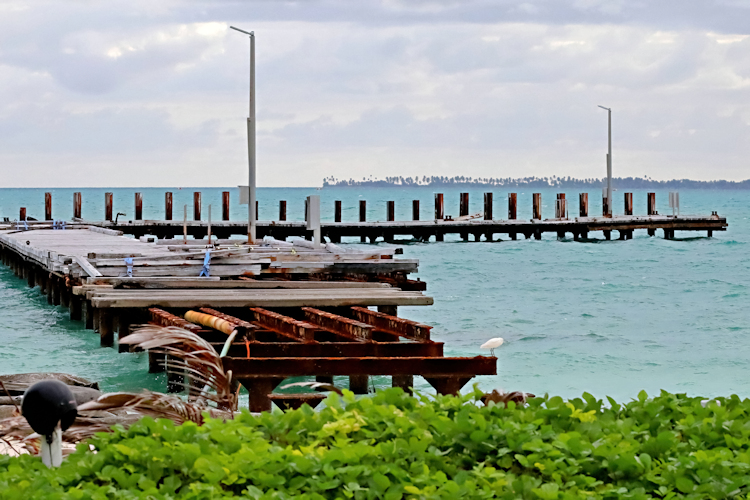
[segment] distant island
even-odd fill
[[[600,188],[606,185],[606,178],[587,178],[583,179],[564,177],[486,178],[475,178],[463,176],[449,177],[445,176],[399,177],[386,177],[382,179],[376,179],[371,176],[360,180],[351,179],[345,180],[332,177],[323,179],[323,187],[479,187],[540,188],[554,187],[559,188]],[[703,189],[738,190],[750,189],[750,179],[742,181],[729,181],[725,180],[703,181],[680,179],[661,181],[645,177],[627,177],[623,178],[615,177],[613,181],[613,187],[620,189]]]

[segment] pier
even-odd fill
[[[637,230],[645,230],[649,236],[656,236],[658,230],[665,239],[674,239],[676,231],[704,232],[710,238],[715,231],[725,231],[728,226],[727,220],[714,211],[709,215],[679,215],[679,202],[672,214],[661,214],[656,210],[656,193],[648,193],[645,214],[635,214],[632,193],[624,193],[622,214],[589,215],[589,193],[578,193],[578,211],[571,214],[569,210],[570,201],[563,192],[556,195],[554,214],[543,214],[542,195],[534,192],[532,203],[532,218],[518,219],[517,193],[507,193],[507,217],[499,218],[498,199],[492,192],[484,193],[483,212],[469,214],[469,193],[460,193],[458,215],[446,214],[444,194],[434,194],[434,219],[420,220],[420,200],[412,200],[412,220],[395,220],[395,201],[386,201],[382,219],[367,221],[367,200],[359,200],[359,216],[357,221],[342,221],[342,201],[335,200],[331,222],[320,221],[321,237],[332,243],[341,243],[343,238],[354,238],[361,242],[392,241],[402,237],[422,242],[444,241],[446,236],[454,234],[465,241],[500,241],[504,238],[514,240],[519,238],[540,239],[546,233],[554,234],[559,239],[587,240],[591,238],[629,240]],[[81,193],[74,193],[71,222],[117,231],[137,237],[154,236],[159,239],[188,238],[203,239],[212,236],[222,239],[248,234],[247,220],[231,221],[229,215],[230,192],[226,191],[221,196],[221,220],[205,220],[200,191],[194,193],[192,211],[185,206],[183,220],[173,220],[173,197],[171,192],[164,193],[164,219],[144,220],[142,216],[143,196],[136,192],[132,218],[113,216],[112,193],[106,193],[103,218],[99,220],[85,220],[81,218]],[[277,220],[258,220],[255,227],[258,238],[271,237],[282,241],[292,237],[310,238],[314,235],[306,221],[287,221],[287,200],[279,200]],[[45,221],[28,221],[26,207],[20,208],[18,219],[5,221],[8,228],[44,224],[61,223],[52,214],[51,192],[45,196]],[[680,198],[670,196],[670,204]]]
[[[496,375],[496,357],[444,357],[442,343],[431,340],[431,327],[398,316],[398,306],[430,306],[434,300],[424,293],[426,283],[408,278],[418,268],[417,260],[396,258],[398,249],[346,250],[333,244],[316,245],[309,241],[287,242],[268,238],[249,246],[245,240],[212,240],[132,238],[112,229],[78,223],[30,222],[21,227],[0,229],[0,259],[31,287],[37,287],[51,305],[68,307],[71,319],[98,333],[101,345],[129,352],[131,347],[116,341],[130,334],[134,325],[149,323],[188,329],[221,349],[233,331],[238,333],[222,363],[248,391],[250,411],[270,410],[273,400],[286,407],[306,403],[313,405],[322,398],[316,394],[275,395],[272,390],[287,377],[312,376],[330,382],[333,376],[349,376],[349,388],[356,393],[367,393],[371,376],[391,376],[393,385],[410,391],[418,374],[442,394],[457,393],[474,375]],[[168,390],[178,393],[190,386],[188,375],[172,368],[168,374]],[[158,350],[148,351],[150,372],[164,371],[168,360]]]

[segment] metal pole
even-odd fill
[[[613,215],[612,214],[613,201],[612,196],[612,136],[611,113],[611,109],[608,109],[608,152],[607,175],[607,188],[608,208],[609,216]]]
[[[249,32],[230,25],[230,28],[249,36],[250,48],[250,67],[249,74],[250,78],[249,89],[249,114],[247,120],[248,146],[249,177],[248,216],[248,226],[247,230],[248,238],[248,243],[254,243],[256,239],[256,133],[255,100],[255,39],[254,32]]]

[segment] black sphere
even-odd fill
[[[77,406],[74,396],[66,384],[57,380],[45,380],[36,383],[26,390],[22,402],[22,414],[34,431],[43,436],[47,436],[52,434],[59,421],[63,432],[72,425],[77,415]]]

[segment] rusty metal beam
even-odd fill
[[[337,334],[341,336],[360,341],[372,341],[372,336],[373,326],[365,323],[309,307],[301,308],[305,315],[305,318],[310,322]]]
[[[414,343],[406,342],[374,342],[370,343],[356,342],[318,342],[308,343],[286,342],[265,342],[251,341],[247,343],[239,342],[232,344],[228,353],[228,357],[247,357],[247,349],[252,357],[265,358],[284,357],[289,358],[330,357],[443,357],[443,343],[435,342]],[[225,343],[220,342],[213,342],[213,347],[220,352]]]
[[[497,358],[478,356],[476,357],[362,357],[322,358],[261,358],[257,357],[243,358],[226,357],[222,359],[225,370],[232,370],[233,375],[239,379],[278,377],[333,375],[416,375],[435,378],[456,377],[471,377],[475,375],[497,375]]]
[[[431,326],[379,312],[372,311],[363,307],[351,307],[354,317],[361,322],[369,324],[373,326],[378,330],[422,342],[429,341]]]
[[[282,410],[293,409],[297,409],[307,403],[311,408],[315,408],[323,400],[327,398],[327,394],[313,393],[303,393],[291,394],[288,393],[284,394],[269,394],[268,398]]]
[[[162,326],[176,326],[190,331],[196,333],[200,332],[204,329],[200,326],[189,322],[164,310],[157,308],[149,308],[148,311],[149,311],[152,323]]]
[[[266,329],[297,341],[308,342],[314,341],[314,336],[315,332],[318,328],[314,325],[301,321],[262,308],[254,307],[249,309],[254,315],[255,320],[254,324]]]
[[[242,333],[243,331],[250,341],[254,338],[253,331],[258,329],[258,327],[249,322],[245,321],[241,319],[221,312],[213,309],[204,307],[199,309],[202,313],[213,315],[230,323],[237,329]]]

